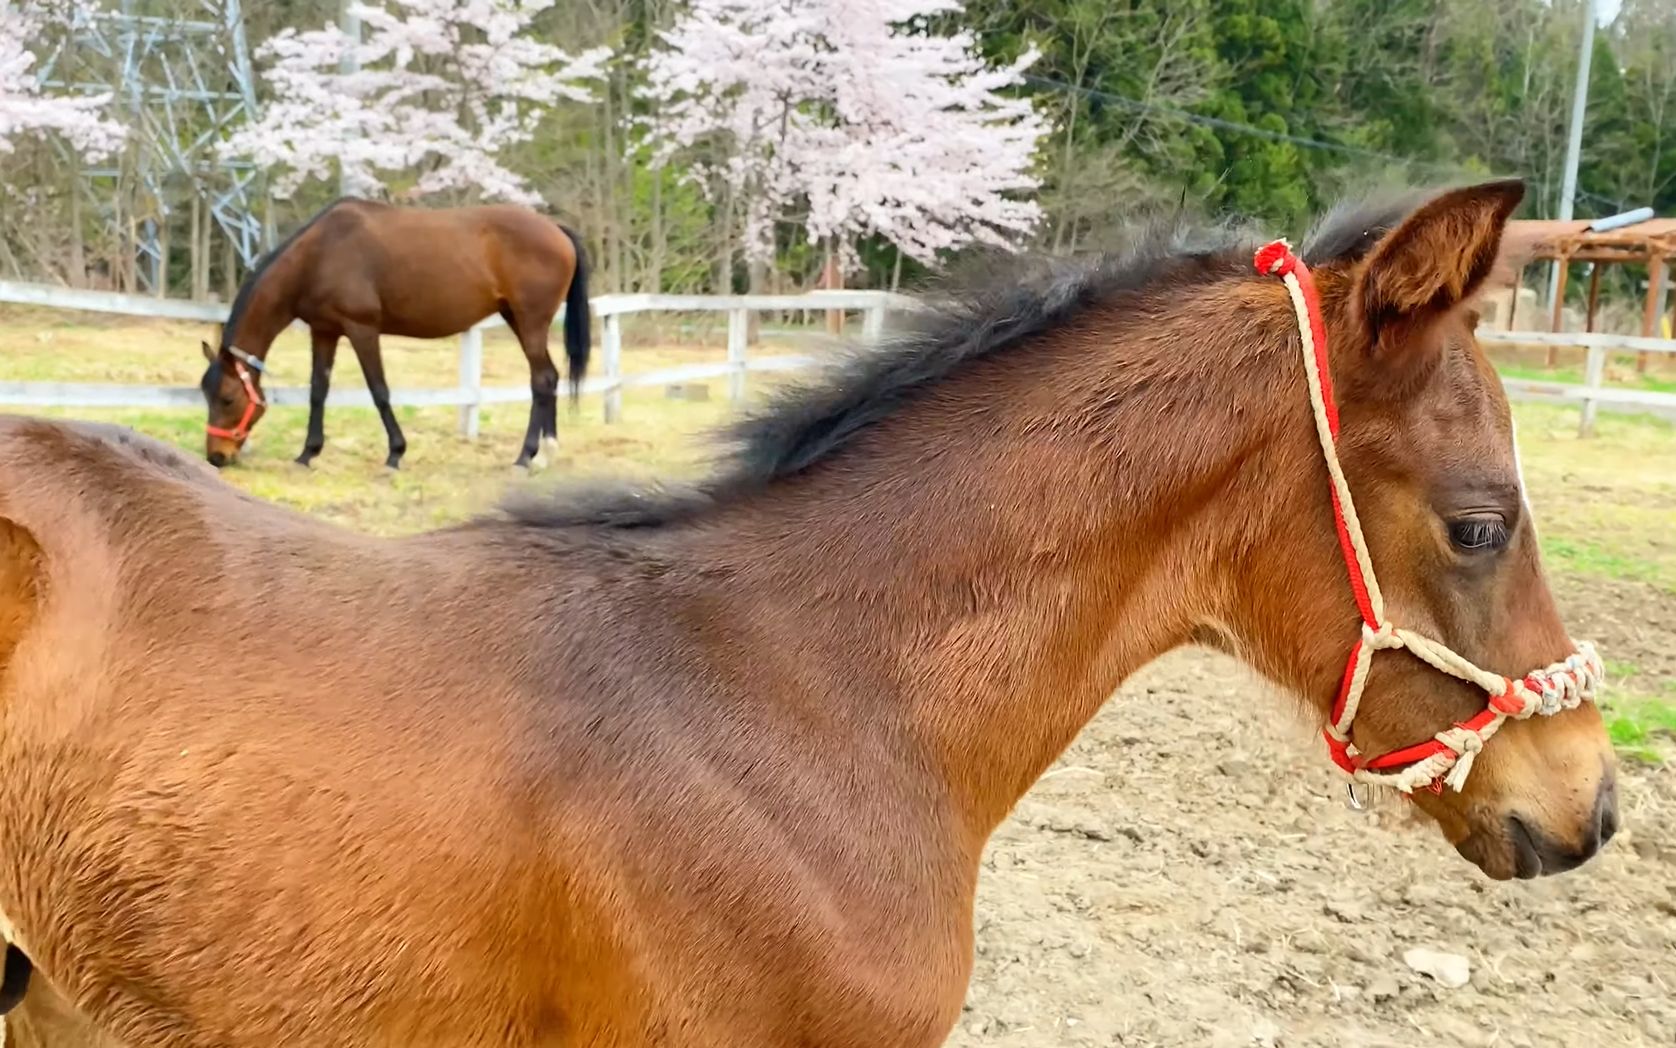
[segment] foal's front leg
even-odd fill
[[[349,330],[348,336],[355,351],[369,390],[387,434],[389,450],[386,465],[389,469],[398,469],[406,448],[406,442],[392,409],[389,398],[389,388],[384,375],[377,330]]]
[[[295,461],[299,464],[308,467],[324,446],[323,417],[339,335],[335,333],[328,334],[317,329],[311,329],[312,343],[312,359],[309,404],[309,418],[304,448]]]

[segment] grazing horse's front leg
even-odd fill
[[[321,451],[324,445],[323,416],[339,335],[335,333],[328,334],[319,329],[311,329],[312,343],[312,359],[309,404],[309,419],[304,448],[296,460],[299,465],[308,466]]]
[[[389,388],[384,374],[377,330],[355,329],[347,332],[376,407],[387,434],[389,451],[386,463],[387,468],[398,469],[406,448],[406,443],[391,406],[389,398]]]

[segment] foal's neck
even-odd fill
[[[759,584],[738,586],[737,615],[797,617],[798,658],[830,661],[829,679],[856,679],[855,691],[834,697],[859,726],[894,722],[915,735],[930,752],[973,834],[985,838],[1130,673],[1206,628],[1217,629],[1231,580],[1226,566],[1262,523],[1249,490],[1267,472],[1280,426],[1308,434],[1300,410],[1274,402],[1288,371],[1280,360],[1284,343],[1255,329],[1237,286],[1224,295],[1221,318],[1199,297],[1192,317],[1097,310],[1031,345],[968,364],[804,476],[772,484],[716,530],[733,573]],[[766,612],[759,600],[763,587],[783,594]],[[845,676],[848,667],[882,667],[873,675]]]

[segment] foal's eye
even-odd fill
[[[1506,546],[1510,538],[1510,533],[1505,521],[1498,517],[1467,517],[1449,523],[1450,542],[1458,549],[1470,552],[1481,552],[1498,550]]]

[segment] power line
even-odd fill
[[[1072,84],[1026,73],[1026,81],[1042,86],[1096,98],[1135,111],[1227,131],[1310,148],[1396,163],[1404,165],[1453,172],[1464,170],[1459,166],[1408,158],[1365,148],[1278,132],[1246,124],[1143,101],[1106,91]]]

